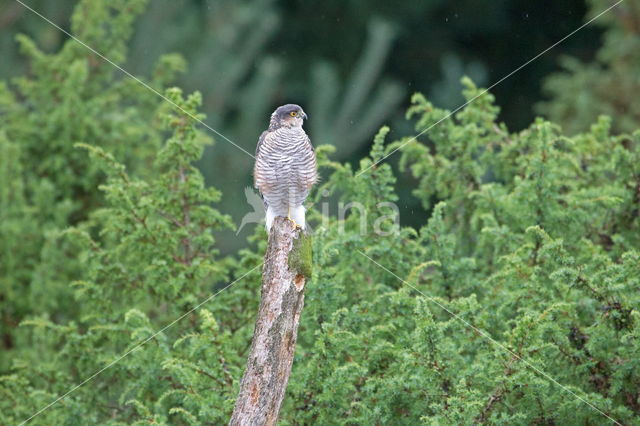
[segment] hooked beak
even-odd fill
[[[302,118],[306,120],[308,117],[306,113],[302,112]]]

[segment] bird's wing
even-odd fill
[[[318,181],[317,167],[317,163],[315,151],[310,141],[309,137],[306,135],[306,140],[303,146],[301,158],[303,162],[301,172],[299,176],[301,186],[306,190],[310,190],[312,186]]]
[[[259,156],[261,147],[266,137],[269,133],[268,129],[267,131],[263,131],[259,138],[256,148],[256,152],[255,156],[256,158]]]
[[[263,200],[265,209],[268,207],[265,199],[264,198],[264,193],[269,190],[267,182],[269,171],[269,166],[267,161],[264,157],[264,153],[260,151],[266,139],[270,137],[273,134],[267,130],[262,133],[259,138],[256,149],[254,172],[254,186],[258,191]]]

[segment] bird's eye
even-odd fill
[[[292,111],[291,113],[290,111],[290,116],[295,117],[298,115],[296,111]]]

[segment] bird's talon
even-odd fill
[[[289,216],[288,214],[287,219],[293,223],[294,227],[294,229],[299,228],[301,228],[301,226],[297,224],[295,220]]]

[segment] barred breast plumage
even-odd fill
[[[302,120],[307,116],[298,105],[286,105],[277,109],[272,115],[269,129],[260,136],[256,151],[256,160],[254,172],[255,185],[262,195],[265,204],[267,220],[267,229],[270,230],[273,219],[277,216],[289,217],[299,226],[305,229],[305,210],[303,204],[307,197],[312,186],[317,180],[317,170],[315,153],[308,137],[302,127]]]

